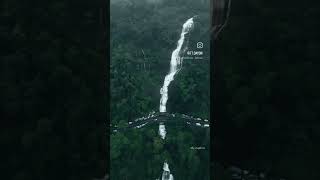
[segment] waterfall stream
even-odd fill
[[[183,58],[181,57],[182,51],[182,47],[185,42],[186,38],[185,35],[189,33],[193,28],[194,24],[193,17],[189,19],[183,24],[183,26],[182,31],[180,35],[180,39],[178,40],[176,49],[172,52],[170,64],[170,68],[169,72],[165,77],[163,85],[160,91],[161,96],[160,103],[159,111],[162,112],[166,112],[166,106],[168,98],[168,88],[170,84],[174,79],[174,76],[181,70],[182,66]],[[167,162],[164,162],[162,178],[162,180],[172,180],[174,179],[172,174],[170,174],[169,166]],[[159,135],[160,135],[162,139],[165,139],[167,133],[165,127],[164,123],[160,123],[159,126]]]
[[[174,79],[175,74],[181,69],[183,58],[181,58],[181,50],[185,40],[185,35],[191,31],[193,27],[194,23],[193,19],[195,17],[193,17],[189,19],[183,24],[183,26],[182,31],[180,36],[180,40],[179,38],[176,49],[172,52],[170,64],[170,69],[169,73],[165,76],[164,82],[162,87],[160,90],[161,97],[160,102],[159,112],[166,112],[166,105],[168,98],[168,88],[170,84]]]
[[[174,180],[172,173],[171,175],[170,172],[169,165],[166,163],[168,162],[164,162],[163,169],[162,177],[161,180]]]
[[[166,106],[168,98],[168,88],[170,84],[174,79],[174,76],[178,73],[182,66],[182,63],[183,59],[181,56],[182,47],[184,43],[186,38],[185,35],[189,33],[193,28],[194,24],[193,20],[195,16],[191,18],[190,18],[183,24],[182,31],[180,35],[180,39],[178,40],[176,49],[172,52],[170,64],[170,68],[169,72],[165,77],[162,88],[160,90],[161,97],[160,102],[159,111],[162,112],[166,112]],[[159,128],[159,134],[163,140],[164,139],[165,139],[166,134],[165,125],[162,123],[160,123]]]

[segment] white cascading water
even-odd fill
[[[165,162],[164,161],[163,170],[162,176],[161,180],[174,180],[172,173],[171,175],[170,172],[169,165]]]
[[[183,58],[181,58],[181,50],[185,40],[185,35],[191,31],[194,25],[193,19],[195,16],[186,21],[183,25],[182,31],[180,37],[177,44],[177,48],[172,52],[170,64],[170,70],[168,74],[165,77],[163,85],[160,91],[161,96],[160,103],[159,111],[162,112],[166,112],[166,105],[168,98],[168,88],[170,84],[174,79],[175,74],[178,73],[181,68]],[[170,172],[169,166],[167,162],[164,162],[163,169],[162,177],[161,180],[174,180],[173,176]],[[160,123],[159,126],[159,134],[163,140],[166,136],[166,131],[164,123]]]
[[[159,111],[162,112],[166,112],[166,105],[168,98],[168,88],[170,84],[174,79],[175,74],[181,69],[183,58],[181,58],[180,53],[181,55],[181,50],[185,40],[185,35],[191,31],[194,25],[194,23],[193,18],[197,16],[194,16],[186,21],[183,25],[182,31],[180,37],[177,44],[177,48],[172,52],[170,64],[170,70],[168,74],[165,77],[163,85],[160,91],[161,96],[160,103]],[[165,140],[166,134],[165,125],[162,123],[160,123],[159,128],[159,134],[163,140],[164,138]]]
[[[170,64],[170,69],[169,73],[165,76],[164,82],[162,87],[160,90],[161,97],[160,102],[159,112],[166,112],[166,105],[168,98],[168,87],[170,84],[174,79],[175,74],[181,69],[182,61],[183,60],[180,56],[180,51],[181,53],[182,46],[185,40],[185,35],[191,31],[189,30],[192,30],[194,23],[193,18],[195,17],[193,17],[189,19],[183,24],[183,28],[180,37],[177,44],[177,48],[172,52]]]
[[[159,134],[163,140],[164,138],[165,140],[166,135],[166,131],[165,126],[163,123],[160,123],[159,126]]]

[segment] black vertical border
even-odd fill
[[[228,16],[231,0],[211,0],[211,23],[210,56],[210,102],[211,100],[210,107],[210,152],[211,170],[210,179],[216,179],[213,177],[216,173],[215,168],[215,162],[219,157],[219,148],[216,139],[217,134],[219,127],[220,122],[222,118],[221,117],[222,110],[219,104],[224,99],[221,99],[223,95],[222,89],[223,85],[223,81],[221,65],[221,59],[219,59],[219,52],[217,46],[219,44],[218,39],[218,35],[225,25]]]
[[[213,27],[214,12],[213,11],[214,0],[211,0],[210,3],[210,23],[211,29],[210,27],[210,33],[209,38],[210,36],[210,58],[209,62],[210,66],[209,72],[210,70],[210,92],[209,94],[210,102],[209,106],[210,108],[210,150],[209,159],[210,157],[210,167],[211,171],[209,173],[210,179],[214,179],[213,176],[214,173],[212,173],[213,171],[213,131],[213,125],[212,121],[216,119],[215,118],[213,110],[214,105],[213,102],[215,102],[214,99],[213,85],[214,81],[214,71],[215,63],[214,65],[215,60],[213,56],[214,52],[213,51],[214,38],[213,33],[211,30]]]
[[[102,81],[101,88],[102,92],[105,96],[102,98],[105,105],[105,110],[104,122],[103,124],[105,127],[104,137],[102,139],[102,143],[104,147],[103,150],[107,150],[102,153],[103,154],[104,154],[102,158],[104,159],[105,175],[104,179],[109,179],[110,169],[110,133],[109,125],[110,123],[110,79],[109,72],[110,64],[110,28],[110,0],[100,0],[101,1],[100,14],[100,24],[101,32],[100,32],[102,36],[100,43],[101,51],[101,73],[102,71],[101,78],[102,78],[101,83]]]
[[[225,27],[228,23],[229,18],[231,9],[231,0],[212,0],[211,8],[212,12],[212,17],[211,21],[212,26],[211,37],[211,51],[210,55],[212,64],[211,64],[211,84],[210,86],[211,90],[211,94],[210,98],[211,102],[211,116],[212,118],[210,123],[211,132],[210,136],[211,144],[211,156],[212,173],[217,174],[215,166],[217,163],[214,162],[219,162],[219,166],[225,166],[218,160],[221,160],[221,144],[218,137],[221,132],[219,128],[223,122],[222,123],[223,118],[224,110],[220,103],[224,102],[225,96],[223,91],[223,87],[225,87],[225,82],[223,76],[222,59],[218,58],[222,55],[218,54],[221,52],[219,46],[221,40],[219,40],[219,34]]]

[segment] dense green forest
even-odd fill
[[[200,60],[184,59],[181,71],[175,75],[175,79],[169,87],[168,112],[173,113],[177,112],[208,119],[210,114],[210,100],[209,96],[210,86],[210,32],[210,16],[209,1],[198,2],[194,1],[157,1],[153,2],[133,1],[117,1],[111,4],[110,38],[111,42],[110,86],[111,90],[111,124],[122,127],[135,119],[146,115],[152,111],[159,111],[160,89],[162,87],[165,75],[169,72],[171,55],[172,51],[177,47],[177,42],[180,37],[182,26],[186,20],[196,15],[199,17],[195,22],[193,31],[189,33],[184,47],[188,46],[188,50],[196,50],[196,43],[200,41],[204,43],[204,58]],[[175,179],[191,180],[196,179],[209,179],[210,167],[210,142],[208,129],[193,130],[189,127],[182,127],[178,124],[171,125],[167,129],[168,135],[164,141],[158,134],[158,125],[135,130],[113,133],[110,138],[110,171],[111,179],[117,180],[132,179],[156,179],[161,175],[163,163],[167,161]],[[199,150],[191,149],[192,146],[204,146],[206,150]]]
[[[0,117],[2,121],[0,134],[1,152],[1,179],[23,180],[52,179],[85,180],[104,176],[108,168],[108,134],[105,129],[108,124],[106,102],[108,89],[106,85],[108,72],[106,62],[110,62],[109,56],[102,52],[107,48],[103,33],[109,29],[101,24],[101,1],[31,1],[3,0],[0,7],[0,43],[1,47],[0,64]],[[319,138],[320,134],[319,109],[320,105],[319,62],[320,43],[319,30],[319,2],[314,0],[309,1],[287,0],[278,1],[272,0],[233,1],[231,15],[228,24],[214,43],[214,54],[216,61],[215,72],[216,76],[212,78],[216,95],[213,104],[214,131],[212,135],[214,160],[213,173],[217,179],[230,179],[224,168],[233,165],[246,169],[265,172],[271,176],[295,180],[320,180],[319,166],[320,158],[320,147]],[[168,67],[163,61],[163,68],[159,68],[159,77],[155,77],[157,84],[146,81],[152,88],[149,96],[159,97],[159,88]],[[131,112],[133,116],[140,116],[136,113],[150,110],[146,106],[157,108],[159,98],[141,99],[145,103],[138,107],[144,111]],[[167,37],[170,46],[174,44],[175,38],[179,32],[179,25],[172,21],[171,26],[177,26],[177,33]],[[172,111],[184,111],[177,106],[168,105]],[[169,103],[175,103],[182,98],[177,95],[177,100],[171,99]],[[161,55],[171,51],[161,52],[157,51]],[[180,87],[173,84],[178,82],[173,82],[172,87]],[[135,15],[128,13],[128,18]]]
[[[110,74],[111,96],[111,101],[112,123],[117,123],[121,120],[128,121],[144,115],[153,110],[158,110],[160,97],[160,91],[165,75],[169,72],[171,53],[176,47],[182,28],[182,24],[188,19],[195,15],[204,16],[195,26],[195,30],[192,32],[189,44],[193,45],[195,41],[203,40],[207,44],[206,55],[209,56],[209,40],[202,37],[208,38],[209,23],[209,11],[208,6],[203,6],[209,3],[187,3],[183,1],[164,1],[160,4],[139,4],[140,0],[134,3],[119,3],[124,1],[120,1],[111,5],[111,30],[110,34],[111,54]],[[168,103],[168,109],[172,112],[191,113],[208,118],[209,106],[208,97],[209,99],[209,57],[201,61],[191,61],[185,60],[181,71],[177,76],[178,80],[172,82],[172,89],[168,90],[173,92]]]

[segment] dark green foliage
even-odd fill
[[[157,4],[140,4],[139,1],[127,4],[123,1],[111,5],[111,109],[111,123],[120,127],[136,118],[144,116],[153,111],[159,111],[160,92],[165,76],[169,72],[171,55],[172,51],[176,48],[183,24],[188,19],[196,15],[202,16],[195,24],[194,30],[189,34],[189,50],[196,50],[195,44],[201,40],[205,45],[204,52],[205,56],[204,60],[184,60],[182,70],[175,76],[175,80],[169,85],[169,100],[167,104],[168,112],[178,112],[208,119],[209,115],[210,66],[209,55],[209,6],[203,2],[167,1]],[[111,135],[111,169],[110,173],[113,180],[136,179],[142,180],[147,179],[157,179],[161,174],[164,161],[168,161],[172,173],[175,179],[187,180],[202,179],[209,179],[209,150],[209,132],[202,129],[194,130],[189,127],[175,127],[175,125],[168,125],[167,130],[169,134],[164,142],[158,134],[158,124],[154,126],[126,132],[121,132]],[[193,146],[204,146],[205,150],[190,149]]]
[[[6,0],[1,2],[0,11],[0,109],[1,129],[0,133],[1,153],[1,179],[25,180],[88,179],[105,174],[108,156],[107,133],[105,126],[106,117],[105,78],[107,71],[103,65],[108,58],[102,56],[100,50],[106,48],[101,39],[99,16],[101,6],[99,1],[26,1]],[[214,46],[216,58],[219,62],[217,79],[213,84],[217,89],[218,97],[214,107],[217,118],[214,123],[214,159],[224,165],[234,164],[242,168],[266,172],[274,176],[295,180],[320,180],[319,169],[320,153],[319,138],[320,134],[319,113],[320,102],[319,98],[320,86],[319,81],[319,2],[314,0],[309,1],[287,0],[253,0],[239,1],[233,0],[231,15],[228,25],[222,32]],[[134,94],[124,102],[120,101],[121,95],[114,97],[124,112],[112,115],[115,122],[123,122],[158,108],[160,87],[164,76],[168,70],[168,59],[180,32],[181,23],[185,18],[170,18],[184,9],[172,5],[181,2],[185,4],[186,0],[162,0],[171,4],[159,12],[160,3],[137,14],[122,8],[114,12],[115,16],[123,14],[126,20],[138,23],[138,28],[132,29],[126,24],[110,24],[129,31],[111,32],[116,40],[111,50],[119,52],[118,60],[125,56],[125,66],[117,66],[122,70],[110,73],[135,72],[135,76],[125,74],[119,79],[111,78],[117,83],[126,84],[122,87],[112,88],[114,92]],[[207,96],[202,92],[194,92],[194,80],[183,69],[178,76],[179,81],[172,82],[170,92],[175,93],[168,103],[170,111],[184,112],[189,110],[172,104],[194,102],[194,97],[189,95],[194,93],[202,99]],[[139,144],[142,140],[142,135],[132,132],[131,136],[137,141],[129,141],[125,135],[119,134],[117,138],[120,142],[110,149],[114,152],[112,158],[117,158],[123,153],[129,153],[123,145],[135,150],[123,158],[131,157],[133,153],[142,154]],[[160,138],[154,138],[157,130],[150,130],[144,138],[148,138],[151,153],[158,154],[164,147]],[[223,166],[218,163],[212,166],[214,179],[230,179],[230,175],[225,171]],[[162,170],[162,157],[156,156],[150,164],[156,170],[144,173],[156,174]],[[167,49],[159,49],[160,45],[146,43],[145,39],[136,39],[132,34],[142,35],[146,38],[152,38]],[[132,38],[140,46],[121,47],[123,37]],[[155,29],[149,29],[139,17],[153,23],[165,22]],[[204,76],[192,64],[186,65],[196,73],[200,73],[199,78]],[[141,6],[133,6],[138,13],[146,3],[137,0]],[[195,108],[204,110],[209,105],[201,104],[194,104]],[[146,64],[140,49],[136,47],[143,47],[148,60]],[[203,117],[207,115],[197,110],[196,115]],[[195,12],[199,4],[191,5]],[[157,70],[156,76],[149,72]],[[130,54],[123,54],[130,48]],[[127,165],[134,166],[134,160]],[[165,29],[176,30],[169,33]],[[153,16],[148,16],[151,12],[155,12]],[[125,174],[125,169],[118,173]],[[147,51],[153,47],[155,51]],[[159,36],[152,35],[161,32]]]
[[[209,155],[209,132],[202,129],[190,129],[190,127],[184,126],[168,126],[167,130],[169,133],[165,141],[158,136],[157,130],[158,126],[156,124],[145,129],[132,130],[111,135],[111,178],[116,180],[131,179],[145,179],[156,178],[160,176],[162,172],[162,167],[165,160],[169,163],[170,169],[176,179],[183,179],[188,180],[199,179],[210,179],[209,176],[210,171],[208,153]],[[192,147],[203,147],[206,148],[202,150],[192,149]]]

